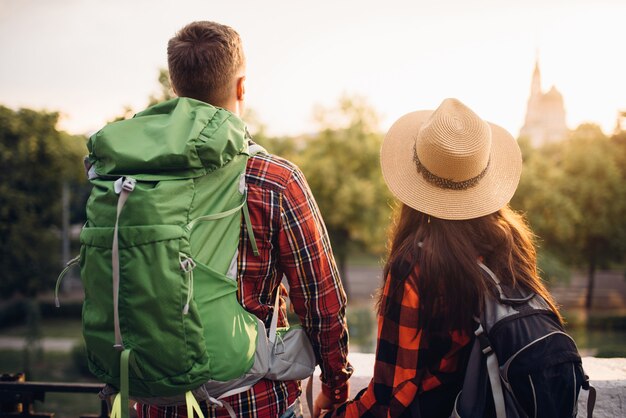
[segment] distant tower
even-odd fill
[[[568,131],[565,120],[565,113],[563,97],[554,86],[546,93],[542,93],[541,82],[541,77],[538,58],[535,64],[531,85],[531,92],[528,100],[526,116],[524,125],[520,131],[519,137],[527,137],[531,140],[531,144],[536,147],[546,143],[565,139]]]

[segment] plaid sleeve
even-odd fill
[[[369,385],[360,397],[341,406],[326,417],[390,417],[411,416],[411,406],[415,398],[424,392],[440,386],[445,379],[445,375],[456,370],[459,349],[468,344],[469,338],[465,334],[453,332],[434,341],[424,337],[423,332],[417,325],[419,302],[418,294],[412,283],[408,280],[399,281],[388,278],[384,287],[381,314],[378,319],[378,338],[373,377]]]
[[[281,206],[281,224],[279,236],[280,267],[287,278],[289,285],[289,296],[296,312],[308,333],[321,368],[321,377],[327,392],[342,387],[352,374],[352,367],[347,360],[348,346],[348,335],[345,317],[346,296],[339,277],[326,229],[317,206],[304,177],[299,169],[295,167],[282,195]],[[346,390],[345,396],[338,401],[344,401],[348,395]]]

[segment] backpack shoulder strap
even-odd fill
[[[478,260],[478,265],[484,271],[484,276],[490,280],[492,285],[495,287],[498,293],[497,297],[500,302],[511,305],[518,305],[523,304],[529,301],[535,297],[535,293],[529,292],[526,296],[519,298],[512,298],[507,296],[503,290],[501,283],[493,271],[484,264]]]
[[[254,143],[252,143],[249,147],[248,151],[250,156],[254,156],[258,154],[268,154],[267,150],[265,148],[258,144]]]
[[[259,254],[258,248],[252,227],[249,211],[247,203],[247,194],[242,208],[244,220],[250,241],[251,246],[253,250],[253,255],[258,256]],[[268,154],[264,147],[253,142],[248,149],[249,156],[252,157],[258,154]],[[242,179],[243,182],[243,176]]]

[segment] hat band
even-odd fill
[[[419,173],[423,176],[425,180],[435,186],[443,189],[460,190],[464,190],[476,186],[480,180],[484,177],[490,165],[490,158],[488,161],[486,166],[483,171],[476,176],[467,180],[456,182],[452,180],[443,178],[436,175],[429,171],[420,161],[416,151],[416,146],[414,143],[413,148],[413,159],[416,165],[417,171]]]

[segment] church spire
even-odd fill
[[[539,66],[539,61],[538,54],[535,62],[535,66],[532,78],[531,87],[531,97],[541,95],[541,76]]]
[[[562,96],[554,86],[549,91],[543,94],[541,84],[541,75],[539,65],[539,58],[537,53],[534,70],[532,78],[530,96],[528,102],[524,126],[520,129],[520,137],[527,137],[533,146],[539,146],[552,141],[556,141],[564,139],[567,134],[567,127],[565,119],[565,110]]]

